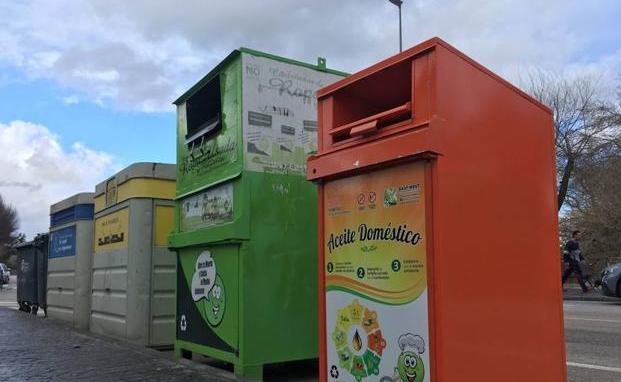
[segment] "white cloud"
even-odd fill
[[[76,95],[69,95],[71,96],[62,97],[62,101],[64,104],[71,105],[78,104],[80,101],[79,97]]]
[[[120,108],[148,111],[172,111],[170,102],[190,86],[234,48],[245,46],[312,62],[319,56],[327,57],[329,66],[352,72],[397,52],[397,9],[386,0],[224,1],[187,0],[181,3],[173,0],[97,0],[78,2],[63,0],[30,0],[0,3],[0,60],[20,68],[32,77],[49,78],[80,94],[81,98]],[[596,65],[614,52],[590,52],[591,47],[605,40],[617,47],[621,35],[616,24],[601,23],[621,11],[619,0],[602,0],[595,2],[571,0],[522,1],[516,0],[406,0],[403,5],[404,45],[409,46],[433,36],[440,36],[491,69],[512,80],[518,71],[534,65],[557,69],[573,65],[581,68]],[[584,62],[581,57],[593,54],[593,62]]]
[[[96,183],[118,170],[118,166],[110,154],[93,150],[78,142],[73,143],[68,151],[63,148],[58,137],[44,126],[22,121],[13,121],[7,124],[0,123],[0,173],[3,177],[0,181],[0,193],[5,201],[15,206],[20,217],[20,229],[30,237],[37,232],[47,231],[49,227],[49,209],[50,205],[79,192],[93,192]]]

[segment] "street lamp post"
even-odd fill
[[[401,10],[401,6],[403,2],[403,0],[389,0],[390,2],[398,7],[399,13],[399,51],[402,52],[402,23]]]

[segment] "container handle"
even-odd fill
[[[349,135],[353,137],[353,136],[366,135],[371,133],[375,133],[377,130],[377,120],[372,120],[374,121],[367,122],[356,126],[351,128]]]

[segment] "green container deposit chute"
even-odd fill
[[[169,240],[178,255],[177,313],[176,355],[188,357],[195,352],[233,363],[236,374],[261,379],[264,364],[317,357],[317,300],[316,187],[305,180],[306,159],[317,147],[317,109],[315,91],[343,77],[344,73],[326,69],[324,59],[319,59],[318,65],[312,65],[242,48],[234,51],[197,84],[177,100],[177,188],[175,229]]]

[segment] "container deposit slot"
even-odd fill
[[[395,125],[401,122],[410,121],[412,117],[412,82],[411,61],[404,61],[360,80],[334,93],[333,127],[329,132],[333,143],[338,143],[346,141],[354,137],[366,135],[375,132],[379,129]]]
[[[216,76],[189,98],[186,103],[187,123],[187,133],[185,136],[185,141],[186,145],[190,146],[203,140],[216,133],[221,127],[221,101],[220,80],[219,76]]]

